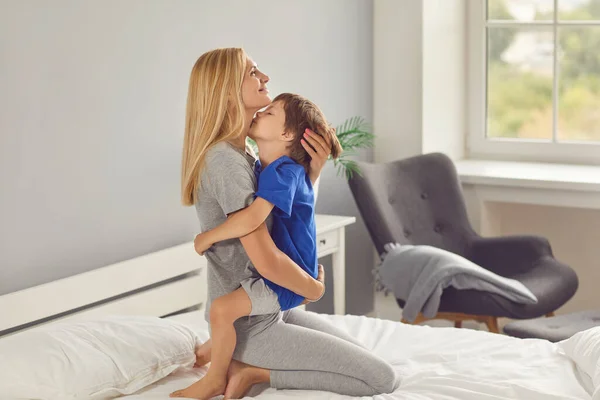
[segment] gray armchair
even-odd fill
[[[578,278],[574,271],[554,258],[548,241],[542,237],[532,236],[516,236],[492,238],[481,237],[472,228],[469,222],[459,180],[453,163],[446,155],[434,153],[383,164],[359,163],[362,176],[356,174],[348,183],[379,255],[383,252],[385,244],[391,242],[406,244],[434,246],[458,254],[499,275],[515,279],[527,286],[538,297],[538,304],[517,304],[497,295],[473,290],[457,290],[451,287],[444,290],[438,314],[435,318],[452,320],[458,328],[464,320],[474,320],[486,323],[490,331],[498,332],[497,317],[525,319],[551,315],[574,295],[578,287]],[[405,299],[397,299],[399,306],[403,307]],[[415,323],[426,320],[421,314]]]

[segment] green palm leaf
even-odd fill
[[[373,147],[374,136],[371,132],[371,126],[367,123],[363,117],[355,116],[348,119],[336,128],[336,134],[341,145],[344,151],[340,157],[334,161],[334,165],[337,169],[338,176],[343,174],[348,180],[356,173],[360,174],[360,169],[355,161],[349,158],[357,154],[355,150],[362,148],[368,148]]]

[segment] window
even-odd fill
[[[469,98],[470,132],[468,138],[469,151],[473,157],[490,156],[526,160],[600,163],[600,0],[469,0]]]

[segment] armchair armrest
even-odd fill
[[[537,236],[506,236],[502,237],[485,238],[479,237],[475,238],[471,243],[469,254],[471,261],[490,271],[502,276],[509,276],[529,271],[541,258],[552,257],[552,252],[551,247],[547,239]]]

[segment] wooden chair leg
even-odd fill
[[[474,320],[480,322],[485,323],[489,331],[493,333],[500,333],[498,325],[497,317],[487,316],[470,315],[457,313],[438,313],[435,317],[430,319],[425,317],[420,313],[419,313],[414,322],[411,323],[404,319],[401,320],[401,322],[414,325],[419,324],[426,321],[436,319],[442,319],[446,320],[453,321],[455,328],[462,328],[462,322],[468,320]]]
[[[419,324],[423,322],[430,320],[422,315],[424,314],[419,313],[416,318],[414,322],[414,324]]]
[[[403,323],[416,325],[426,321],[429,319],[425,317],[424,318],[423,314],[419,313],[416,318],[412,323],[403,318],[401,321]]]
[[[487,327],[489,332],[496,333],[500,333],[498,325],[497,318],[495,317],[486,317],[485,319],[485,323]]]
[[[551,312],[545,315],[547,317],[554,317],[555,315],[555,313],[553,312]]]

